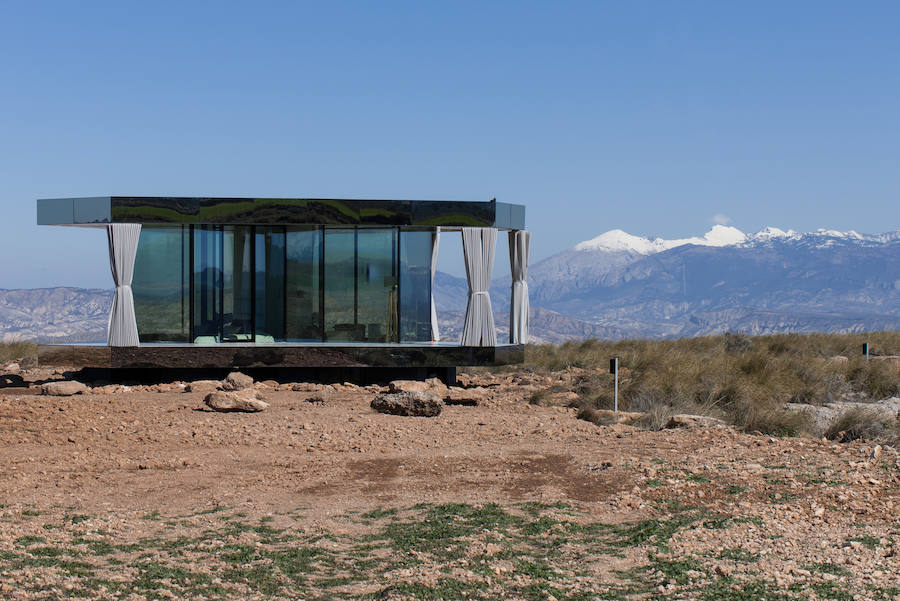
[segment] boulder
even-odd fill
[[[701,428],[712,427],[722,425],[726,425],[725,422],[719,419],[707,416],[684,414],[678,414],[672,416],[666,424],[664,428]]]
[[[42,384],[42,394],[54,396],[70,396],[78,394],[85,394],[89,392],[89,388],[82,383],[75,381],[55,381]]]
[[[184,391],[187,393],[196,392],[207,393],[218,389],[221,384],[219,381],[213,380],[196,380],[198,381],[188,382],[185,386]]]
[[[269,404],[264,401],[259,393],[252,389],[245,389],[236,391],[214,391],[208,394],[204,400],[205,404],[212,409],[219,412],[258,412],[268,408]]]
[[[243,389],[253,388],[254,382],[253,378],[240,372],[232,372],[226,377],[221,386],[223,390],[228,391],[245,390]]]
[[[439,415],[442,411],[443,405],[441,397],[436,394],[428,392],[408,391],[410,392],[386,393],[377,395],[371,403],[371,407],[378,412],[387,414],[405,416],[432,417]]]
[[[8,374],[16,374],[20,373],[21,369],[19,363],[13,362],[5,365],[2,371]]]

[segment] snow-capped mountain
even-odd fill
[[[704,246],[726,246],[739,244],[747,240],[747,236],[737,228],[726,226],[716,225],[702,237],[668,240],[660,238],[650,239],[632,235],[618,229],[609,231],[595,238],[575,245],[574,249],[578,251],[590,251],[629,252],[644,255],[660,252],[673,248],[690,244]]]
[[[822,229],[807,233],[770,227],[748,235],[733,227],[716,226],[703,236],[677,240],[647,239],[613,230],[536,264],[528,271],[533,304],[600,326],[619,328],[628,336],[664,337],[706,334],[730,330],[763,333],[787,331],[852,331],[872,329],[900,329],[900,231],[871,235]]]
[[[592,239],[578,243],[572,249],[577,251],[627,252],[637,254],[648,255],[687,245],[716,247],[735,246],[752,246],[782,240],[804,241],[825,244],[839,240],[849,240],[865,243],[877,244],[896,239],[897,232],[873,235],[863,235],[852,230],[845,232],[823,229],[808,233],[800,233],[790,229],[786,231],[776,227],[767,227],[757,233],[748,235],[737,228],[729,226],[715,225],[712,229],[701,237],[693,237],[678,239],[649,238],[631,235],[619,229],[611,230]]]

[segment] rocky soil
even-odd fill
[[[259,413],[213,412],[203,402],[222,382],[170,383],[153,386],[92,385],[68,397],[42,393],[43,383],[64,378],[62,373],[30,370],[7,375],[0,391],[0,599],[99,598],[439,598],[582,599],[637,598],[900,599],[900,463],[896,449],[861,441],[839,444],[812,438],[777,438],[739,433],[728,426],[689,422],[654,433],[623,424],[602,427],[576,418],[576,410],[566,406],[577,369],[549,374],[461,374],[458,387],[430,386],[446,403],[436,418],[381,414],[370,407],[377,394],[402,392],[404,387],[257,382],[252,385],[269,406]],[[560,403],[530,404],[535,391],[552,388]]]

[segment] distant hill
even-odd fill
[[[40,342],[89,342],[105,340],[112,290],[71,288],[52,288],[8,290],[0,289],[0,341],[29,340]]]

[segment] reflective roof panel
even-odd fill
[[[135,197],[113,196],[103,197],[59,199],[42,199],[37,201],[38,225],[84,225],[110,223],[177,224],[331,225],[358,226],[481,227],[496,227],[502,229],[525,229],[525,206],[490,201],[363,200],[359,199],[241,198],[159,197]]]

